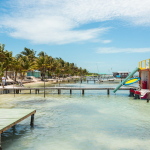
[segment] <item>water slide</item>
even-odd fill
[[[115,93],[121,86],[125,84],[125,82],[135,74],[139,69],[140,68],[134,68],[136,69],[132,72],[130,73],[132,74],[130,74],[125,78],[123,82],[122,82],[115,88],[113,92]]]

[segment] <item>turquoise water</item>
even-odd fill
[[[85,91],[85,95],[83,97],[80,91],[74,91],[71,96],[68,91],[62,91],[59,96],[56,91],[47,91],[46,97],[45,99],[41,90],[40,94],[27,94],[29,91],[14,96],[14,94],[0,95],[0,107],[3,108],[20,109],[18,108],[35,109],[38,111],[35,115],[35,124],[34,128],[30,128],[29,124],[30,122],[30,117],[16,125],[15,131],[13,133],[13,127],[2,134],[2,146],[3,150],[73,150],[141,150],[150,150],[150,104],[143,100],[135,100],[132,98],[128,97],[130,91],[118,91],[116,95],[111,91],[108,97],[106,89],[104,91]],[[82,84],[77,83],[63,84],[59,86],[97,87],[116,87],[118,83],[107,83],[95,84],[92,82],[87,83],[85,82]],[[46,86],[57,86],[59,85],[51,85],[47,83]],[[34,86],[43,86],[43,84],[33,85]]]

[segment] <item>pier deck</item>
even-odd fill
[[[31,95],[31,91],[35,90],[35,94],[39,93],[40,89],[41,91],[48,90],[58,90],[58,94],[62,93],[61,92],[61,90],[70,90],[70,94],[72,94],[72,90],[82,90],[82,94],[84,94],[84,91],[87,90],[107,90],[107,94],[109,95],[109,91],[112,90],[116,89],[114,88],[116,87],[107,87],[97,88],[85,87],[87,88],[83,87],[47,87],[43,88],[41,87],[34,88],[18,87],[13,87],[15,88],[11,87],[6,87],[4,88],[0,87],[0,90],[4,92],[2,93],[5,94],[10,93],[10,91],[14,91],[14,93],[19,94],[19,92],[21,92],[23,90],[29,90]],[[119,90],[123,90],[138,89],[135,87],[123,87],[119,88]]]
[[[15,125],[28,117],[31,116],[31,121],[30,125],[33,126],[34,119],[34,115],[36,112],[36,110],[30,109],[0,109],[0,150],[2,150],[1,145],[1,133],[2,133]]]

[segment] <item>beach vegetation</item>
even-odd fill
[[[67,62],[61,58],[59,57],[54,58],[51,56],[50,56],[43,51],[39,52],[36,56],[36,51],[33,50],[26,47],[25,46],[24,50],[15,56],[14,57],[12,51],[5,50],[5,44],[2,44],[2,46],[0,42],[0,78],[4,73],[5,70],[6,74],[6,79],[7,77],[7,72],[9,71],[13,71],[14,73],[13,77],[15,82],[18,74],[19,72],[21,80],[24,79],[25,75],[26,75],[27,71],[32,71],[37,70],[41,71],[41,80],[43,80],[47,74],[48,78],[50,76],[60,77],[77,76],[83,76],[88,74],[88,71],[85,69],[80,68],[82,67],[77,67],[77,65],[73,63]]]

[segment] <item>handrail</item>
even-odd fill
[[[139,62],[139,66],[140,70],[149,69],[150,67],[150,59],[147,59]]]

